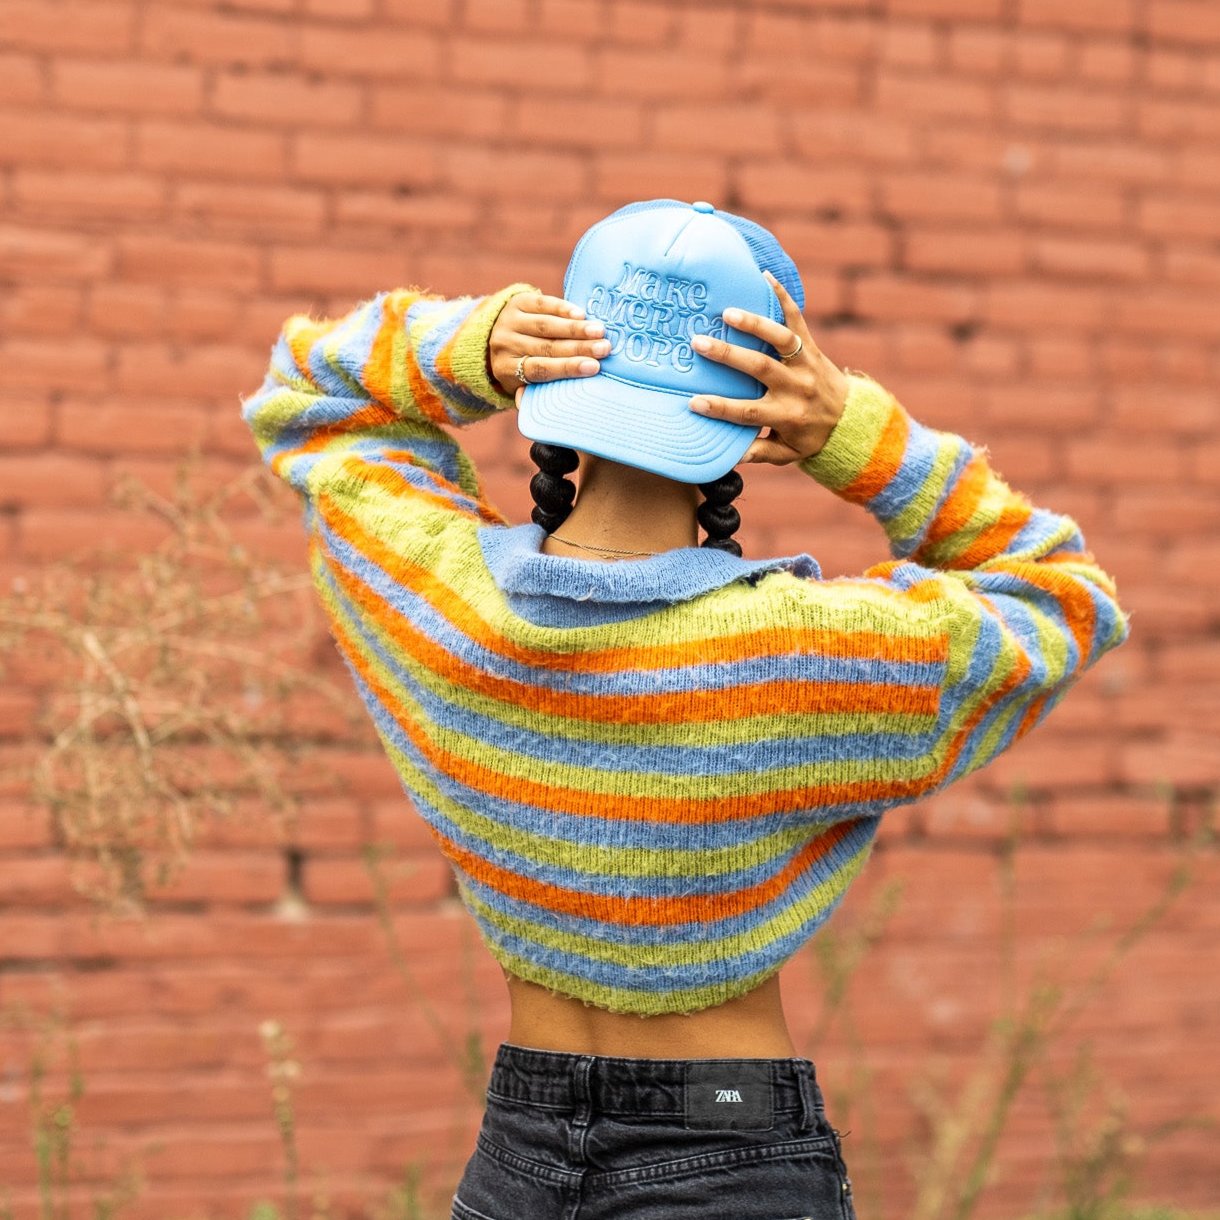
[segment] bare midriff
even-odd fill
[[[504,972],[511,999],[511,1020],[507,1041],[516,1045],[572,1053],[637,1058],[674,1059],[699,1058],[783,1058],[796,1056],[782,1007],[778,975],[773,975],[753,991],[719,1005],[689,1014],[662,1014],[648,1017],[605,1011]]]

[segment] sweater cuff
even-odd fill
[[[481,298],[465,320],[452,349],[451,367],[455,383],[496,410],[512,408],[515,404],[515,395],[505,393],[491,375],[487,355],[489,337],[503,308],[512,297],[523,292],[539,292],[537,288],[527,283],[515,283],[500,291]]]
[[[871,467],[884,467],[891,476],[893,456],[882,442],[893,425],[894,413],[902,410],[892,395],[873,379],[861,373],[848,373],[849,386],[843,412],[823,447],[815,454],[798,464],[802,470],[828,489],[853,500],[868,498],[852,494],[853,489],[871,486],[876,480],[869,477]]]

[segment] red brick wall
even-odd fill
[[[634,197],[706,198],[771,225],[803,268],[815,334],[834,359],[882,378],[922,421],[983,441],[1011,483],[1077,518],[1133,614],[1131,642],[1084,679],[1049,722],[993,767],[940,798],[891,818],[873,863],[835,923],[856,928],[883,882],[903,879],[901,905],[851,993],[873,1109],[837,1107],[863,1182],[870,1140],[884,1155],[884,1216],[908,1214],[921,1081],[963,1079],[1003,1001],[1001,935],[1011,909],[1023,976],[1040,961],[1080,978],[1080,937],[1101,920],[1114,937],[1148,907],[1215,806],[1220,663],[1216,613],[1220,236],[1220,6],[1209,0],[236,0],[0,0],[0,573],[5,581],[100,537],[137,548],[159,536],[145,518],[108,502],[121,472],[168,489],[180,455],[201,445],[207,482],[220,484],[256,460],[236,397],[256,387],[279,322],[292,311],[339,311],[377,289],[415,281],[455,294],[526,277],[556,292],[573,240],[593,220]],[[416,1156],[436,1159],[439,1189],[471,1148],[473,1110],[454,1120],[455,1081],[417,996],[458,1030],[469,1024],[462,956],[472,957],[481,1027],[493,1047],[506,1033],[500,972],[477,945],[425,834],[399,798],[389,765],[374,750],[323,756],[348,781],[344,795],[309,801],[299,838],[306,916],[277,917],[284,853],[255,807],[243,826],[205,829],[194,863],[149,924],[90,927],[88,907],[70,897],[49,824],[18,779],[0,795],[0,1006],[67,1004],[82,1056],[80,1197],[138,1150],[148,1181],[131,1215],[243,1217],[282,1177],[257,1024],[278,1017],[297,1040],[299,1137],[308,1181],[324,1168],[333,1198],[372,1199]],[[1189,890],[1128,958],[1051,1058],[1058,1072],[1083,1038],[1140,1138],[1175,1120],[1214,1118],[1220,1020],[1213,944],[1220,919],[1215,853],[1202,847]],[[756,471],[742,502],[748,553],[812,551],[832,575],[884,557],[878,527],[791,474]],[[983,1212],[1015,1217],[1055,1174],[1055,1141],[1039,1077],[1018,1103]],[[1135,1180],[1140,1196],[1183,1205],[1220,1204],[1213,1134],[1191,1126],[1161,1138]],[[35,1214],[24,1082],[30,1039],[0,1033],[0,1173],[20,1217]],[[806,955],[784,971],[789,1017],[832,1097],[851,1086],[858,1055],[841,1026],[812,1046],[819,993]],[[416,871],[394,899],[417,994],[394,972],[359,856],[361,843],[390,835]],[[469,435],[499,504],[521,516],[526,472],[508,418]],[[5,750],[19,747],[44,698],[9,682],[0,695]],[[1003,897],[1004,837],[1014,808],[1021,831],[1010,906]],[[304,560],[294,521],[260,534],[265,547]]]

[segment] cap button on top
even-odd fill
[[[701,213],[714,213],[715,209],[711,203],[704,201],[696,201],[691,205],[694,210]]]

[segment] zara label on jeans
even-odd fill
[[[771,1069],[768,1063],[740,1063],[709,1061],[693,1061],[686,1064],[685,1097],[685,1122],[688,1129],[734,1128],[739,1129],[768,1129],[774,1125]]]

